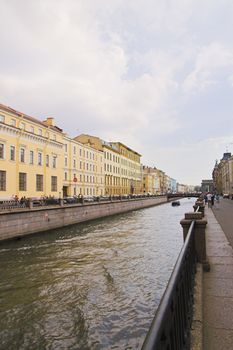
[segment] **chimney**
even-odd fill
[[[54,123],[54,118],[53,117],[49,117],[43,122],[49,126],[55,126]]]

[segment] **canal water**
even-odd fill
[[[1,242],[0,249],[0,349],[14,350],[27,349],[80,349],[84,350],[111,349],[140,349],[167,283],[183,243],[180,222],[186,212],[193,210],[194,199],[182,199],[180,207],[172,207],[170,203],[94,221],[30,236],[17,241]]]

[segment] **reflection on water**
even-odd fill
[[[182,230],[179,223],[185,212],[192,210],[193,199],[182,199],[180,208],[167,204],[73,226],[31,236],[18,241],[4,242],[0,246],[0,349],[7,349],[140,349],[181,247],[182,243]]]

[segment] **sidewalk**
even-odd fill
[[[208,222],[206,232],[207,257],[210,264],[210,272],[204,272],[203,275],[203,350],[233,350],[233,250],[228,241],[224,233],[216,219],[211,209],[206,207],[205,210],[205,214]]]

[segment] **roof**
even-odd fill
[[[64,131],[62,129],[56,126],[48,126],[46,123],[39,120],[33,117],[27,115],[12,108],[8,106],[1,104],[0,105],[0,109],[4,111],[12,114],[17,115],[17,116],[32,122],[40,125],[44,127],[46,127],[54,130],[55,131],[60,132]]]

